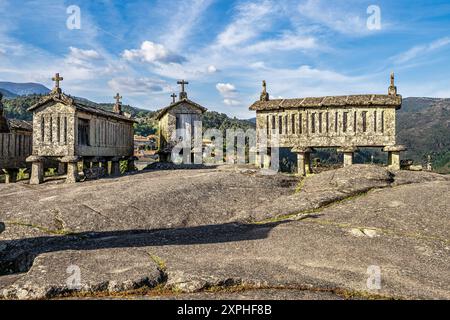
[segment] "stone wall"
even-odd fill
[[[381,147],[395,145],[395,137],[396,109],[391,107],[342,107],[338,108],[307,108],[267,111],[257,111],[257,128],[270,136],[274,133],[279,134],[280,147],[345,147],[349,146],[360,147]]]
[[[176,131],[176,120],[177,114],[190,114],[195,115],[195,121],[202,121],[202,111],[197,108],[192,106],[188,103],[182,103],[167,111],[167,113],[161,118],[159,122],[160,128],[160,150],[162,150],[168,146],[176,142],[173,139],[174,134]]]
[[[32,139],[30,134],[4,133],[0,133],[0,169],[24,168],[27,166],[25,159],[31,154],[32,146]]]
[[[33,116],[33,154],[39,156],[47,156],[56,157],[73,156],[75,153],[75,131],[74,127],[75,123],[75,112],[74,108],[65,105],[61,103],[55,103],[44,108],[42,108],[36,111]]]
[[[78,119],[82,119],[89,120],[90,126],[89,145],[79,145],[78,142],[75,146],[77,156],[82,156],[121,157],[133,156],[134,150],[134,132],[133,123],[108,118],[81,112],[77,112],[75,120],[75,129],[77,132],[78,124]]]
[[[54,103],[38,110],[34,113],[33,120],[33,154],[38,156],[45,157],[83,156],[102,157],[113,157],[132,156],[134,144],[133,139],[134,131],[132,122],[125,121],[121,121],[89,113],[77,111],[73,107],[65,105],[61,103]],[[89,121],[89,143],[86,145],[78,145],[78,119],[84,119]]]

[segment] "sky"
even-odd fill
[[[51,78],[57,71],[63,76],[62,89],[66,93],[100,102],[114,102],[113,96],[118,92],[123,96],[123,103],[144,109],[156,110],[171,103],[171,93],[180,91],[177,81],[181,79],[188,81],[187,90],[189,98],[211,110],[242,118],[249,118],[255,115],[247,109],[260,96],[262,79],[266,81],[271,98],[296,98],[301,97],[374,93],[387,94],[390,72],[395,71],[398,92],[404,96],[450,97],[450,0],[401,0],[391,1],[337,0],[332,1],[318,0],[234,0],[136,0],[126,1],[104,0],[69,1],[57,0],[23,0],[0,0],[0,81],[25,82],[37,82],[53,88]]]

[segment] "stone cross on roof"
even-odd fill
[[[60,89],[60,81],[63,81],[64,79],[62,76],[61,78],[59,73],[57,73],[56,72],[55,77],[51,78],[53,79],[51,80],[55,82],[55,87],[53,88],[59,91]]]
[[[181,91],[179,96],[180,100],[187,99],[187,93],[185,91],[185,85],[189,84],[190,83],[184,80],[180,80],[182,81],[178,81],[177,84],[181,85]]]
[[[177,94],[173,93],[171,96],[173,101],[171,102],[174,103],[176,102]]]
[[[122,99],[122,95],[121,97],[119,93],[118,92],[114,98],[115,100],[116,98],[116,102],[114,106],[113,112],[117,113],[118,114],[122,114],[122,104],[120,100]]]
[[[121,94],[117,93],[115,97],[113,98],[116,99],[116,103],[119,104],[121,104],[121,101],[120,101],[123,97],[119,95]]]

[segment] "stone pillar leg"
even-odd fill
[[[15,183],[17,180],[17,178],[19,170],[17,169],[4,169],[5,177],[5,183],[7,184],[11,183]]]
[[[121,175],[120,166],[120,159],[118,158],[113,158],[111,164],[111,176],[119,176]]]
[[[400,154],[402,151],[406,151],[406,147],[405,147],[401,145],[396,145],[398,146],[386,146],[383,150],[384,152],[388,152],[388,168],[394,170],[399,170],[401,169],[400,162]]]
[[[342,153],[344,154],[343,158],[344,156],[343,166],[346,167],[353,165],[354,159],[354,153],[358,151],[356,147],[343,147],[337,149],[337,152]]]
[[[108,161],[102,161],[101,163],[100,161],[100,166],[102,169],[103,167],[105,171],[104,171],[106,176],[110,175],[109,174],[109,170]]]
[[[193,163],[197,165],[199,165],[203,164],[203,159],[202,148],[200,147],[198,148],[194,148],[193,151]]]
[[[311,157],[310,155],[313,150],[312,148],[306,147],[294,147],[291,152],[297,153],[297,159],[298,175],[305,176],[308,174],[312,174]]]
[[[79,157],[73,156],[69,156],[62,158],[60,162],[67,163],[67,174],[66,183],[76,183],[79,179],[78,169],[78,165]]]
[[[67,174],[66,183],[76,183],[78,180],[78,164],[75,162],[69,162],[71,163],[67,163]]]
[[[306,176],[307,172],[306,173],[305,160],[305,153],[297,153],[297,159],[298,175],[302,176]]]
[[[267,169],[269,169],[271,165],[271,156],[266,154],[267,155],[263,155],[263,161],[262,168]]]
[[[36,156],[31,156],[26,159],[27,162],[31,162],[32,164],[31,169],[30,180],[30,184],[32,185],[36,185],[40,184],[44,182],[44,158]]]
[[[58,175],[62,175],[66,174],[66,164],[61,162],[58,165]]]
[[[388,158],[389,160],[388,167],[394,170],[400,170],[400,152],[395,152],[393,151],[388,153]]]
[[[344,167],[345,167],[353,165],[354,157],[354,153],[352,152],[344,152],[344,162],[343,160]]]
[[[306,174],[311,174],[313,173],[311,159],[311,152],[305,152],[305,168]]]
[[[128,165],[127,170],[128,172],[132,172],[136,171],[135,166],[135,160],[137,160],[137,158],[135,157],[130,157],[128,160]]]

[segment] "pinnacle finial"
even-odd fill
[[[263,80],[262,83],[262,92],[260,97],[260,101],[269,101],[269,93],[267,91],[267,85],[265,80]]]
[[[394,72],[391,72],[390,77],[390,85],[388,90],[388,94],[391,95],[396,96],[397,94],[397,87],[395,85],[395,76]]]

